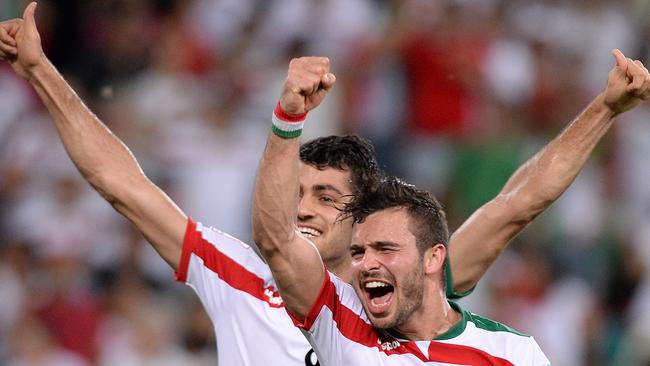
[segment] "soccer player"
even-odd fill
[[[50,112],[68,154],[86,180],[119,212],[131,221],[176,272],[177,278],[195,289],[214,324],[221,365],[308,365],[317,363],[310,346],[288,317],[267,264],[259,258],[249,246],[217,230],[192,221],[159,189],[143,173],[129,150],[87,108],[44,55],[34,18],[35,3],[25,9],[24,18],[0,23],[0,58],[9,62],[14,70],[32,85]],[[469,291],[513,236],[546,207],[571,183],[596,143],[609,127],[594,109],[588,109],[556,139],[515,173],[498,196],[477,211],[450,239],[450,262],[453,269],[453,288],[461,292]],[[374,184],[378,171],[371,147],[361,139],[350,137],[328,137],[306,144],[301,153],[304,163],[299,179],[303,189],[302,198],[295,208],[299,231],[312,240],[330,270],[344,280],[351,280],[351,260],[348,250],[351,232],[351,221],[337,222],[338,206],[348,195],[359,192]]]
[[[423,364],[520,365],[547,366],[548,361],[532,338],[516,334],[504,326],[464,311],[446,299],[443,284],[448,232],[444,215],[438,203],[429,195],[397,181],[379,184],[377,190],[362,192],[359,201],[347,207],[352,217],[341,216],[339,224],[355,219],[351,242],[352,278],[341,279],[327,270],[317,250],[296,220],[297,210],[305,193],[299,177],[307,167],[298,160],[299,144],[296,138],[302,129],[307,113],[321,102],[335,82],[328,59],[312,57],[292,60],[257,175],[253,209],[253,237],[270,267],[286,309],[296,325],[302,329],[314,348],[322,365],[416,365]],[[606,88],[568,128],[533,160],[532,164],[544,170],[556,165],[563,171],[564,155],[547,153],[571,139],[578,144],[571,147],[585,151],[584,144],[593,146],[617,115],[634,107],[650,96],[650,74],[640,62],[626,59],[620,51],[614,50],[616,64],[609,74]],[[529,195],[544,194],[547,185],[526,188]],[[536,177],[534,169],[518,183],[519,190],[528,185],[527,178]],[[333,206],[348,203],[343,195],[334,195]],[[345,171],[332,172],[344,179]],[[522,193],[514,189],[511,198]],[[450,247],[453,264],[453,242]],[[560,149],[571,155],[570,149]]]

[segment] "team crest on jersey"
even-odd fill
[[[383,343],[381,338],[378,338],[377,342],[380,346],[383,352],[384,351],[388,351],[393,350],[401,346],[400,342],[396,340],[384,341]]]
[[[271,286],[267,286],[264,290],[264,294],[267,298],[267,302],[272,305],[278,306],[282,306],[283,305],[283,301],[278,292]]]

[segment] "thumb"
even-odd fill
[[[332,88],[336,81],[336,76],[332,73],[326,73],[321,79],[321,84],[322,86],[326,91]]]
[[[25,26],[27,31],[36,31],[36,24],[34,15],[37,6],[37,2],[33,1],[26,8],[23,15],[23,18],[25,22],[24,25]]]
[[[627,66],[628,61],[624,54],[618,49],[613,49],[612,53],[616,61],[617,66],[622,70],[620,71],[626,72],[628,64]]]

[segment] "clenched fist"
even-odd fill
[[[329,59],[325,57],[303,57],[293,59],[290,63],[287,78],[285,82],[280,100],[280,105],[285,112],[293,114],[303,114],[317,107],[323,100],[336,81],[335,76],[329,70]]]

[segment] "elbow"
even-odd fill
[[[276,216],[265,214],[261,214],[254,209],[252,224],[252,238],[254,242],[260,250],[264,258],[268,259],[277,253],[281,252],[282,248],[292,241],[295,234],[293,230],[285,229],[286,225],[281,225],[278,221]]]
[[[90,185],[96,190],[101,197],[105,200],[117,211],[123,215],[128,216],[129,211],[133,208],[138,199],[134,195],[141,194],[146,186],[152,183],[143,175],[137,177],[111,174],[106,174],[98,173],[85,176]]]
[[[114,207],[118,206],[120,203],[120,196],[118,193],[118,189],[115,188],[119,181],[107,174],[103,174],[100,172],[86,172],[82,171],[81,173],[87,181],[99,195]]]

